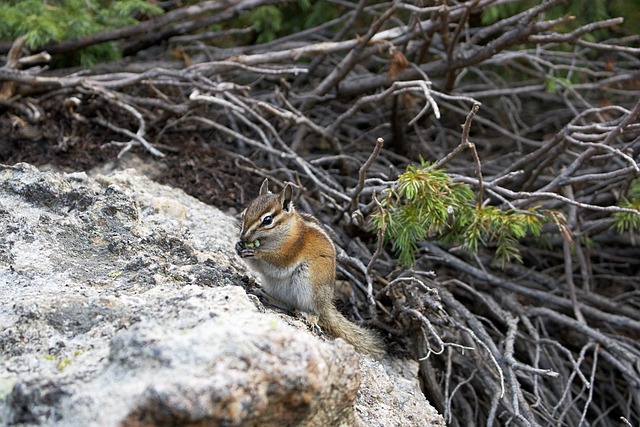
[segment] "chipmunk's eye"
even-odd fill
[[[264,217],[262,221],[262,225],[267,226],[271,224],[273,219],[271,215],[268,215]]]

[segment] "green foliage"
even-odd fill
[[[338,9],[335,4],[324,0],[316,1],[310,3],[311,6],[302,24],[304,28],[311,28],[338,17]]]
[[[135,18],[136,14],[142,14],[153,15],[162,13],[162,9],[151,2],[143,0],[124,0],[109,2],[98,0],[63,0],[44,2],[40,0],[25,0],[21,1],[5,1],[0,4],[0,14],[3,18],[0,22],[0,40],[14,40],[20,36],[24,36],[26,47],[36,49],[48,43],[84,36],[102,31],[134,24],[138,22]],[[114,43],[105,43],[82,50],[77,59],[83,65],[90,65],[100,60],[118,58],[120,54]]]
[[[552,9],[547,13],[549,17],[556,18],[565,15],[572,15],[576,18],[568,27],[574,28],[598,21],[620,16],[625,18],[625,22],[619,30],[629,35],[635,35],[637,26],[640,25],[640,0],[593,0],[589,1],[579,0],[569,0],[568,2]],[[482,25],[489,25],[497,22],[501,19],[517,14],[539,4],[541,0],[521,0],[486,8],[482,11],[481,21]],[[586,34],[582,37],[591,41],[601,40],[613,36],[607,29],[590,34]]]
[[[296,2],[292,2],[280,5],[268,5],[259,7],[254,9],[240,18],[242,25],[246,26],[250,25],[254,29],[256,36],[255,43],[263,43],[271,41],[279,37],[313,27],[330,20],[337,16],[339,8],[325,0],[312,2],[309,0],[299,0]],[[232,26],[236,25],[232,22]]]
[[[607,4],[608,0],[601,0],[579,1],[574,0],[568,3],[569,14],[574,16],[581,22],[589,23],[608,19],[613,17],[607,8]]]
[[[611,12],[611,16],[621,16],[625,18],[625,22],[623,25],[623,31],[629,34],[637,35],[637,30],[640,25],[640,0],[609,0],[607,3],[607,7]]]
[[[640,215],[624,212],[616,212],[613,216],[613,226],[620,234],[627,231],[636,232],[640,231]],[[636,179],[632,183],[626,197],[621,200],[619,206],[623,208],[634,209],[640,211],[640,179]]]
[[[526,1],[513,2],[485,8],[482,12],[481,19],[481,23],[484,25],[490,25],[499,21],[500,20],[516,14],[528,9],[537,3],[537,1],[530,0]]]
[[[566,89],[571,88],[572,84],[571,80],[561,77],[557,77],[547,76],[545,83],[545,88],[546,92],[554,94],[559,89]]]
[[[542,222],[553,218],[535,208],[525,212],[504,211],[492,206],[478,206],[474,203],[475,195],[469,186],[463,183],[454,182],[443,170],[435,169],[424,163],[419,166],[410,165],[404,173],[398,177],[396,190],[386,190],[381,199],[382,211],[372,215],[371,224],[376,231],[385,226],[385,241],[391,244],[399,259],[404,264],[409,265],[415,261],[415,255],[419,242],[434,238],[444,243],[459,244],[466,250],[475,253],[480,245],[495,245],[497,258],[505,265],[510,260],[522,261],[517,245],[519,240],[529,234],[537,237],[541,234]]]
[[[460,222],[467,223],[469,216],[465,211],[472,206],[474,195],[467,185],[452,182],[450,177],[441,170],[431,170],[424,164],[420,167],[413,165],[408,166],[406,172],[398,177],[397,192],[390,190],[385,193],[381,201],[384,209],[384,214],[378,213],[372,217],[373,224],[376,229],[380,228],[384,222],[386,229],[385,236],[388,242],[392,242],[393,248],[397,253],[401,262],[408,264],[412,263],[418,242],[425,240],[428,235],[441,235],[449,231],[451,227],[448,221],[451,212],[455,214],[464,213],[460,218]],[[456,220],[455,224],[461,223]]]
[[[258,33],[257,42],[262,43],[275,39],[277,34],[282,29],[283,17],[281,11],[275,6],[269,5],[256,8],[248,14],[247,19],[252,25],[255,31]]]

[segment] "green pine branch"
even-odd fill
[[[25,46],[30,49],[37,49],[47,44],[88,35],[102,31],[134,24],[138,22],[135,17],[139,14],[156,15],[163,13],[162,9],[151,2],[143,0],[122,0],[114,2],[105,2],[97,0],[63,0],[52,2],[44,2],[40,0],[24,0],[22,1],[9,1],[0,3],[0,39],[5,40],[14,40],[21,36],[25,36]],[[79,62],[83,65],[91,65],[98,61],[120,57],[120,53],[114,43],[104,43],[83,49],[79,55]]]
[[[524,211],[502,210],[493,206],[477,206],[475,202],[475,194],[467,184],[455,182],[442,169],[434,169],[424,162],[421,166],[409,165],[406,171],[398,177],[397,185],[383,194],[380,201],[382,209],[371,216],[371,224],[376,231],[385,225],[385,243],[390,244],[402,263],[408,265],[413,264],[420,241],[435,240],[443,243],[460,245],[466,250],[473,253],[477,252],[480,246],[495,246],[495,257],[505,266],[508,261],[521,261],[521,255],[518,246],[520,240],[527,236],[540,237],[543,223],[552,222],[561,226],[563,216],[557,212],[549,212],[536,207]]]
[[[640,232],[640,216],[630,212],[616,212],[613,216],[613,226],[619,233],[630,232]],[[619,204],[620,207],[625,208],[634,209],[640,211],[640,179],[636,179],[632,183],[626,196],[622,198]]]

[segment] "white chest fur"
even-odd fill
[[[303,262],[293,265],[287,268],[278,268],[262,260],[250,258],[246,260],[252,270],[259,274],[264,290],[273,297],[290,308],[295,309],[312,314],[317,314],[318,310],[314,301],[312,291],[312,284],[309,275],[308,265]]]

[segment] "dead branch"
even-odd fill
[[[519,3],[514,0],[437,1],[433,6],[413,1],[333,3],[342,13],[330,21],[266,43],[228,46],[216,44],[222,38],[247,34],[247,28],[233,28],[238,13],[282,1],[236,0],[226,2],[208,1],[177,9],[135,26],[47,46],[52,53],[62,53],[103,41],[119,41],[131,52],[167,38],[189,54],[189,65],[164,58],[162,67],[136,63],[72,72],[35,68],[25,59],[0,68],[0,81],[13,89],[0,102],[0,114],[7,117],[6,136],[22,143],[37,129],[43,136],[40,144],[58,145],[57,138],[70,138],[77,127],[97,126],[103,147],[116,146],[121,155],[130,152],[155,155],[163,162],[187,149],[194,140],[230,152],[237,172],[297,183],[300,188],[298,205],[313,212],[327,224],[339,250],[339,274],[354,286],[350,314],[390,332],[388,339],[420,361],[425,393],[442,411],[450,425],[589,425],[638,424],[640,336],[640,258],[635,230],[621,233],[613,227],[616,214],[640,215],[640,210],[623,203],[640,172],[640,91],[637,85],[640,69],[636,36],[593,43],[584,36],[620,23],[619,19],[590,23],[564,33],[562,27],[571,17],[548,18],[549,9],[559,6],[562,0],[546,1],[482,27],[475,19],[488,7]],[[544,229],[538,241],[522,240],[523,265],[495,266],[490,246],[473,255],[431,242],[422,243],[416,271],[399,266],[392,250],[384,244],[385,223],[375,243],[364,217],[383,208],[377,195],[394,189],[399,172],[421,158],[446,171],[454,180],[479,189],[478,203],[520,212],[534,205],[546,209],[557,222]],[[56,117],[56,138],[42,133],[47,117]],[[229,30],[194,33],[215,21]],[[245,203],[244,182],[238,182],[238,203]],[[345,212],[361,212],[361,221],[353,221]],[[385,140],[372,151],[366,141]]]

